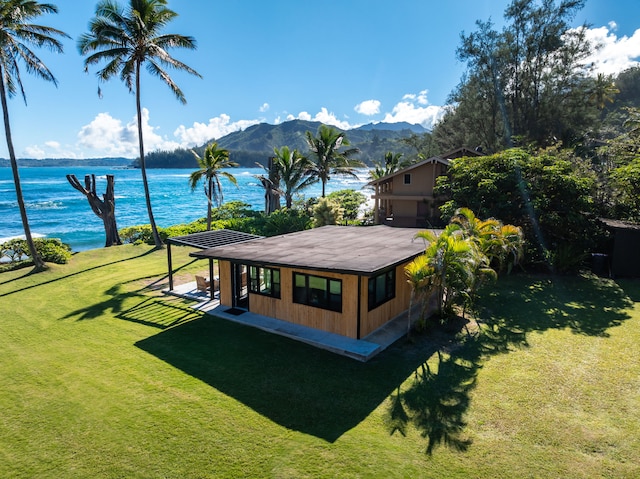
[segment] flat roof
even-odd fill
[[[289,234],[250,240],[239,243],[211,248],[191,253],[193,257],[229,260],[251,265],[275,266],[346,273],[371,275],[379,271],[408,261],[423,253],[426,247],[424,240],[414,238],[421,229],[392,227],[384,225],[370,226],[339,226],[331,225]]]
[[[195,233],[183,236],[170,237],[165,241],[169,244],[184,246],[189,246],[204,249],[241,242],[254,239],[262,238],[263,237],[247,233],[224,229],[221,230],[213,230]]]

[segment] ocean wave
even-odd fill
[[[35,202],[25,202],[25,207],[33,209],[65,209],[66,207],[62,202],[54,200],[49,201]]]

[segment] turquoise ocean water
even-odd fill
[[[96,174],[98,195],[104,194],[106,187],[106,174],[115,175],[116,217],[119,228],[140,224],[148,223],[140,170],[133,169],[120,169],[93,167],[34,167],[20,169],[21,183],[32,233],[36,235],[59,238],[70,245],[75,252],[104,246],[104,231],[102,222],[92,211],[84,195],[72,188],[66,178],[66,174],[75,174],[83,185],[85,174]],[[179,169],[151,169],[147,171],[154,215],[158,226],[165,227],[174,224],[190,222],[206,215],[206,198],[201,186],[192,192],[187,182],[191,170]],[[23,234],[12,174],[10,168],[0,168],[0,240]],[[224,201],[240,200],[250,204],[257,210],[264,209],[264,190],[254,175],[262,173],[261,169],[238,169],[229,170],[238,179],[238,189],[226,179],[222,179]],[[357,179],[348,177],[332,177],[327,186],[327,192],[348,188],[362,191],[369,197],[370,191],[361,189],[366,182],[367,170],[360,170]],[[320,195],[321,189],[319,184],[306,189],[303,195],[307,198]]]

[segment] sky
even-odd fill
[[[498,29],[503,25],[503,12],[511,0],[231,0],[169,0],[168,6],[179,15],[163,32],[194,36],[197,50],[171,49],[172,56],[199,72],[202,79],[177,70],[169,73],[186,95],[187,105],[181,104],[160,78],[142,74],[142,97],[145,152],[194,147],[257,123],[277,124],[292,119],[316,120],[348,130],[368,123],[405,121],[430,128],[441,115],[449,94],[458,84],[467,66],[455,59],[461,33],[474,32],[476,20],[492,20]],[[58,14],[40,17],[37,22],[67,32],[63,55],[36,49],[37,54],[55,75],[58,86],[22,72],[27,104],[18,95],[9,101],[9,112],[14,145],[18,158],[69,158],[138,157],[135,98],[117,77],[101,84],[96,77],[97,66],[85,73],[84,60],[77,50],[77,39],[86,31],[95,12],[96,0],[47,0],[58,6]],[[602,45],[593,59],[598,73],[614,74],[640,62],[640,0],[588,0],[573,22],[574,27],[588,24],[590,38]],[[5,141],[0,142],[0,157],[9,157]]]

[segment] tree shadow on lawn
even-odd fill
[[[64,280],[89,272],[116,264],[126,262],[146,256],[156,251],[154,247],[140,254],[133,256],[105,263],[101,264],[61,276],[38,283],[27,286],[4,293],[0,294],[0,297],[8,296],[19,292],[39,287],[40,286]],[[34,276],[38,278],[45,278],[46,276],[41,272],[35,272],[31,270],[23,275],[5,281],[1,281],[0,285],[2,285],[17,281],[30,276]]]
[[[569,328],[573,333],[591,336],[609,337],[608,329],[619,325],[630,317],[627,310],[632,307],[634,302],[626,291],[615,281],[589,274],[573,277],[524,275],[515,275],[500,281],[497,286],[492,285],[484,292],[478,313],[478,320],[494,330],[498,328],[516,333],[514,345],[518,342],[517,335],[521,334],[521,344],[526,346],[526,333],[533,331],[540,331]]]

